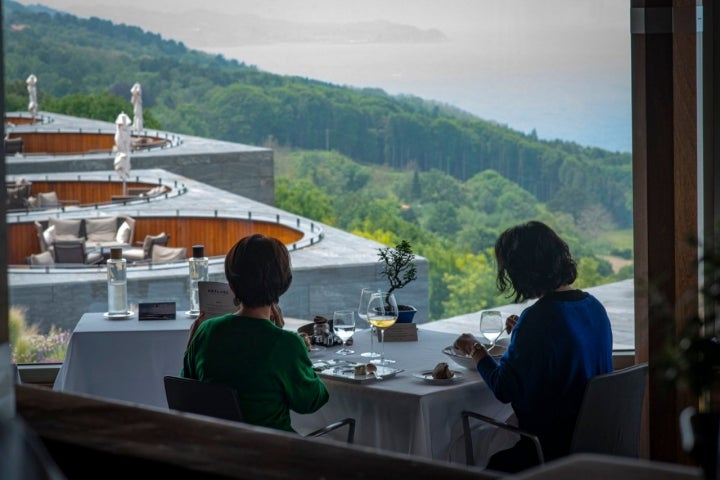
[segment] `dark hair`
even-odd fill
[[[498,238],[495,245],[495,255],[497,263],[497,274],[496,283],[499,290],[503,293],[510,290],[509,296],[514,295],[514,301],[518,302],[542,296],[553,291],[562,285],[568,285],[574,282],[577,276],[576,262],[572,259],[568,245],[549,227],[540,221],[531,221],[505,230]]]
[[[248,307],[257,307],[278,303],[280,296],[288,290],[292,280],[291,266],[289,253],[285,245],[276,238],[255,234],[239,240],[230,250],[225,259],[225,274],[230,287],[238,301]]]

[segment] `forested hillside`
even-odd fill
[[[492,258],[488,251],[498,233],[511,224],[534,218],[544,219],[568,239],[581,265],[580,287],[618,279],[600,255],[618,254],[617,247],[602,241],[601,232],[631,227],[631,156],[565,142],[548,142],[472,116],[453,107],[407,96],[397,97],[376,89],[351,89],[309,79],[269,74],[237,61],[189,50],[183,44],[140,29],[95,18],[87,20],[37,7],[29,8],[7,0],[4,4],[4,52],[7,111],[23,111],[28,107],[25,80],[31,73],[37,75],[40,109],[113,121],[120,110],[131,111],[129,88],[136,82],[142,83],[146,127],[275,148],[279,168],[276,185],[277,206],[392,245],[405,237],[431,262],[431,318],[440,318],[481,308],[499,301],[495,296]]]

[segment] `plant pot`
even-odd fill
[[[412,323],[415,315],[417,311],[414,306],[406,305],[398,305],[399,315],[396,323]]]
[[[681,412],[680,420],[681,432],[683,447],[693,458],[702,469],[706,480],[716,480],[720,461],[718,454],[718,440],[720,420],[720,412],[711,412],[699,413],[692,407],[688,407]]]

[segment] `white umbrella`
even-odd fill
[[[126,180],[129,178],[131,166],[130,158],[131,148],[131,136],[130,131],[131,121],[127,114],[123,112],[116,119],[115,147],[114,149],[116,153],[114,161],[114,168],[123,181],[123,196],[127,194]]]
[[[29,96],[29,101],[28,110],[31,115],[34,120],[38,112],[37,91],[36,87],[37,81],[37,77],[32,73],[26,80]]]
[[[131,101],[133,105],[133,131],[140,132],[143,128],[143,121],[142,98],[142,91],[140,83],[135,83],[131,89],[131,94],[132,96]]]

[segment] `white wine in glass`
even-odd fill
[[[341,349],[336,351],[336,354],[341,355],[350,355],[356,352],[347,348],[346,342],[353,336],[355,329],[355,312],[352,310],[342,310],[338,311],[335,311],[333,315],[333,332],[342,339],[343,345]]]
[[[368,319],[367,311],[370,298],[373,293],[378,293],[378,289],[367,288],[363,288],[361,292],[360,301],[358,309],[358,316],[366,322]],[[361,353],[361,357],[372,358],[380,357],[380,354],[374,351],[374,342],[375,328],[371,323],[370,328],[370,351]]]
[[[398,315],[398,307],[394,295],[386,292],[372,293],[368,306],[368,321],[377,328],[380,329],[381,355],[379,361],[373,361],[373,363],[377,363],[382,366],[388,365],[396,361],[385,358],[384,348],[384,338],[385,330],[396,323]]]

